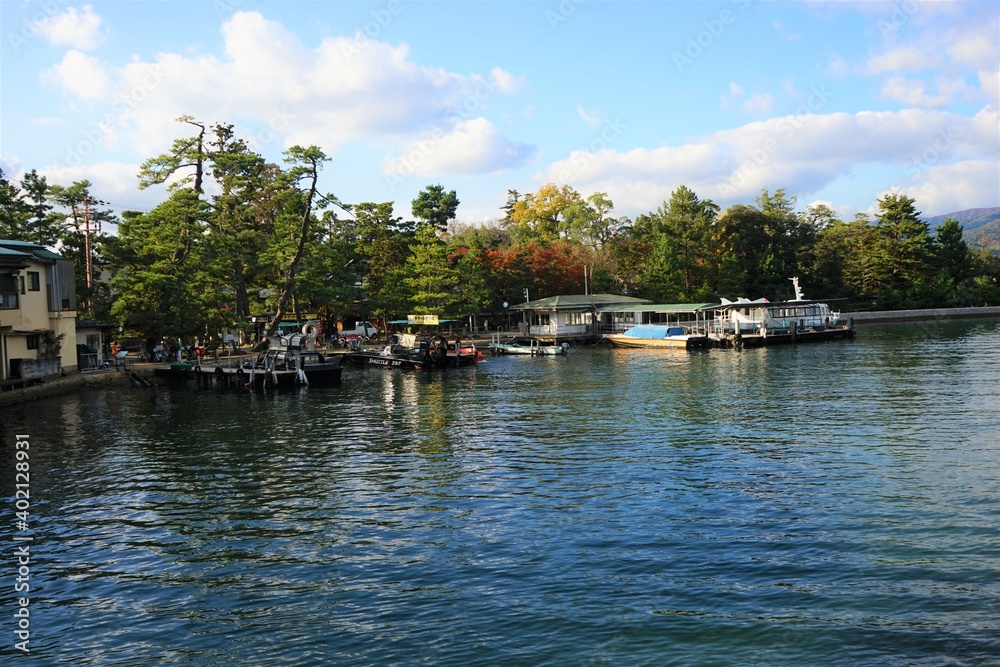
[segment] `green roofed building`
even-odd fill
[[[535,338],[542,342],[556,344],[564,342],[586,342],[599,340],[607,328],[612,324],[611,317],[602,318],[602,308],[626,308],[649,304],[648,300],[614,294],[589,294],[585,295],[560,295],[513,305],[509,310],[522,312],[522,319],[518,327],[518,334],[526,337]]]

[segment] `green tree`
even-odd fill
[[[614,207],[612,200],[604,193],[595,193],[585,199],[580,199],[571,202],[565,212],[565,237],[579,242],[588,246],[595,251],[607,244],[614,235],[625,224],[622,219],[612,217],[610,214]]]
[[[995,306],[1000,305],[1000,256],[985,249],[977,249],[971,252],[972,274],[972,285],[971,302],[978,306]]]
[[[940,286],[940,305],[959,306],[975,305],[978,300],[978,296],[973,285],[972,256],[964,239],[962,226],[958,221],[948,218],[937,227],[935,235],[936,241],[933,246],[938,269],[937,281]]]
[[[117,224],[117,217],[111,209],[102,208],[106,204],[92,196],[90,180],[81,180],[67,187],[52,185],[48,187],[49,199],[57,209],[50,215],[58,219],[65,219],[67,223],[60,238],[60,253],[73,260],[74,266],[77,300],[89,314],[102,319],[108,312],[110,296],[105,283],[101,282],[100,277],[107,260],[100,254],[110,238],[104,231],[105,226]]]
[[[31,213],[31,217],[28,221],[29,229],[25,239],[43,246],[54,247],[61,239],[65,230],[64,224],[65,214],[53,211],[54,207],[51,202],[52,196],[49,186],[45,177],[39,174],[33,169],[22,178],[21,184],[28,202],[28,208]]]
[[[32,215],[32,211],[21,190],[16,184],[8,180],[0,168],[0,238],[15,240],[27,240],[29,223]]]
[[[491,278],[486,270],[486,250],[482,248],[472,248],[462,245],[449,247],[449,256],[458,273],[459,279],[456,302],[452,305],[456,316],[472,316],[489,309],[495,298],[499,296],[491,287],[490,282]],[[499,311],[502,306],[502,298],[495,302],[495,310]]]
[[[145,161],[140,167],[139,180],[139,188],[144,189],[151,185],[164,183],[182,168],[194,167],[193,173],[177,180],[168,187],[172,190],[190,185],[196,194],[201,195],[204,191],[204,179],[208,157],[205,145],[206,137],[206,128],[204,123],[197,121],[192,117],[185,115],[175,120],[197,127],[198,131],[195,135],[175,140],[170,151]]]
[[[839,220],[832,220],[823,225],[816,237],[815,241],[807,246],[800,255],[799,267],[804,286],[808,289],[806,296],[812,298],[838,298],[851,296],[844,282],[844,263],[848,253],[848,225]]]
[[[281,169],[250,150],[244,141],[236,137],[232,126],[219,124],[214,127],[212,140],[207,147],[211,163],[209,172],[221,191],[212,197],[213,213],[208,222],[213,250],[225,273],[231,275],[234,315],[239,322],[252,315],[251,296],[272,286],[274,274],[281,271],[267,262],[269,246],[279,241],[275,238],[275,221],[285,205],[286,180]]]
[[[291,184],[305,183],[305,188],[296,191],[296,196],[289,198],[288,222],[297,219],[297,225],[291,225],[289,238],[292,242],[287,245],[288,257],[284,265],[283,280],[274,315],[267,326],[266,335],[271,337],[275,334],[286,311],[289,301],[296,294],[296,274],[298,265],[305,253],[309,240],[315,238],[315,223],[314,208],[324,207],[331,199],[318,197],[317,183],[320,169],[330,159],[316,146],[305,147],[293,146],[284,153],[286,162],[292,166],[287,173],[288,179]]]
[[[879,215],[876,225],[877,239],[874,259],[879,271],[884,275],[887,288],[881,296],[882,305],[886,307],[924,306],[933,304],[927,302],[929,294],[932,252],[932,241],[927,223],[920,219],[920,212],[916,211],[914,199],[905,195],[893,193],[878,199]]]
[[[110,312],[122,326],[138,330],[147,340],[157,340],[164,336],[195,337],[220,330],[231,323],[225,307],[230,297],[225,288],[224,277],[213,271],[215,265],[209,255],[206,233],[210,208],[192,189],[177,189],[163,202],[148,213],[124,212],[117,238],[106,245],[113,272],[111,283],[115,296]]]
[[[6,179],[0,169],[0,238],[25,241],[53,248],[60,240],[64,231],[65,214],[53,212],[53,195],[45,177],[40,175],[34,169],[24,175],[20,182],[20,187]]]
[[[401,217],[393,216],[393,202],[374,203],[364,202],[353,206],[356,239],[354,263],[360,272],[361,292],[358,296],[360,302],[376,316],[387,318],[405,311],[410,301],[410,291],[404,281],[406,276],[404,267],[409,254],[409,246],[413,238],[412,228],[403,222]]]
[[[448,223],[455,218],[456,209],[460,203],[454,190],[445,193],[443,186],[439,184],[426,186],[412,202],[412,212],[415,218],[431,225],[440,233],[448,231]]]
[[[888,274],[884,271],[878,258],[878,251],[880,243],[878,232],[866,214],[857,214],[853,221],[840,228],[834,227],[828,232],[835,237],[833,242],[843,247],[842,278],[850,297],[873,303],[889,287]]]
[[[651,245],[647,236],[638,231],[639,218],[632,224],[626,226],[608,242],[604,258],[606,263],[602,270],[611,284],[604,282],[604,288],[599,290],[595,284],[594,291],[619,292],[628,295],[638,295],[642,290],[642,276],[645,266],[645,261],[651,252]]]
[[[777,282],[779,277],[774,274],[775,270],[784,267],[776,267],[772,235],[770,231],[768,216],[756,208],[748,205],[737,204],[730,207],[719,217],[713,241],[716,249],[718,272],[716,283],[719,293],[734,296],[745,296],[751,299],[766,295]]]
[[[453,315],[453,307],[457,302],[459,294],[459,272],[451,266],[446,244],[438,237],[436,228],[431,222],[425,222],[418,225],[413,243],[410,247],[410,254],[406,261],[404,282],[412,291],[412,312],[430,314]]]
[[[574,234],[566,214],[581,202],[581,196],[574,189],[567,185],[560,187],[550,183],[541,187],[537,192],[529,194],[513,204],[510,217],[517,232],[519,242],[540,241],[545,242],[570,237]]]
[[[681,300],[685,287],[683,281],[677,239],[668,233],[660,233],[652,239],[651,248],[646,260],[641,278],[641,286],[640,296],[661,303]]]
[[[963,238],[963,229],[961,224],[956,220],[948,218],[937,227],[936,233],[937,245],[936,243],[937,258],[940,265],[953,285],[961,284],[971,277],[972,262],[968,247]]]
[[[847,252],[845,223],[837,218],[835,212],[825,204],[816,204],[807,208],[801,222],[809,229],[808,235],[812,240],[803,244],[798,256],[798,272],[807,290],[807,296],[813,298],[830,298],[847,296],[847,290],[843,280],[843,263]]]
[[[668,203],[660,208],[659,213],[662,221],[664,234],[670,237],[676,254],[676,264],[682,287],[677,296],[687,301],[704,299],[711,291],[710,284],[711,272],[709,243],[713,227],[719,213],[719,207],[710,200],[702,200],[686,186],[681,185],[672,194]]]

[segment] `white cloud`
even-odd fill
[[[102,200],[110,202],[116,209],[125,208],[149,209],[161,202],[163,198],[162,193],[152,190],[138,191],[138,181],[139,165],[109,161],[87,165],[47,167],[38,169],[38,173],[46,177],[49,183],[56,183],[66,185],[83,180],[88,180],[92,183],[91,192],[98,193]]]
[[[866,66],[866,73],[873,75],[888,72],[911,72],[920,71],[936,65],[938,59],[931,56],[926,47],[922,49],[915,46],[908,46],[895,49],[879,54],[870,58]]]
[[[825,74],[832,77],[843,78],[849,75],[851,70],[850,66],[842,56],[836,53],[832,53],[828,58],[828,64],[824,71]]]
[[[572,182],[579,191],[604,191],[630,215],[655,209],[680,183],[722,204],[752,201],[762,188],[782,188],[805,197],[850,174],[854,166],[875,164],[899,175],[899,186],[930,192],[933,187],[944,193],[953,179],[947,175],[975,172],[975,188],[958,188],[955,199],[964,201],[965,207],[1000,203],[1000,178],[991,179],[982,175],[991,163],[996,175],[1000,145],[1000,114],[989,107],[971,118],[954,114],[914,109],[892,112],[813,114],[775,118],[699,137],[687,145],[627,151],[576,151],[539,174],[539,181]]]
[[[774,104],[774,99],[770,94],[756,93],[741,105],[742,110],[750,114],[759,115],[763,115],[769,113]]]
[[[997,41],[997,34],[1000,29],[999,22],[995,19],[968,30],[953,30],[948,33],[946,45],[946,50],[952,61],[979,69],[989,69],[996,66],[997,62],[1000,58],[1000,48]]]
[[[84,100],[99,100],[107,96],[110,84],[108,71],[103,62],[96,58],[83,53],[77,50],[71,50],[66,53],[61,61],[48,70],[43,70],[40,77],[43,82],[54,87],[59,88]]]
[[[869,76],[885,75],[889,77],[882,83],[882,92],[885,97],[915,106],[930,107],[941,107],[955,100],[987,99],[992,102],[997,99],[990,84],[992,74],[1000,60],[1000,46],[995,38],[1000,28],[1000,19],[983,4],[984,12],[975,11],[975,5],[968,3],[952,3],[957,8],[971,8],[968,14],[946,29],[928,22],[927,30],[894,32],[893,47],[871,55],[860,71]],[[945,5],[950,3],[921,3],[918,11],[907,18],[921,18],[921,24],[932,15],[931,5]],[[937,72],[933,86],[929,81],[907,77],[915,72]],[[980,91],[962,81],[963,74],[970,77],[978,75]],[[942,9],[936,6],[933,11]]]
[[[991,102],[994,107],[1000,107],[1000,66],[990,70],[983,70],[978,73],[978,77],[981,89]]]
[[[931,86],[927,82],[917,79],[907,79],[901,76],[890,78],[883,82],[881,92],[884,97],[898,101],[907,106],[923,108],[942,108],[957,100],[972,99],[975,95],[975,90],[966,84],[962,78],[949,79],[944,77],[938,77],[935,82],[937,90],[931,90]]]
[[[758,92],[743,100],[739,107],[742,112],[753,115],[762,115],[768,113],[773,107],[775,101],[772,95]],[[723,109],[729,109],[745,96],[745,89],[734,81],[730,81],[727,94],[721,96],[720,102]],[[782,85],[786,92],[791,88],[791,82],[786,79]]]
[[[69,7],[63,12],[40,19],[33,24],[34,31],[42,36],[54,45],[67,46],[82,50],[90,50],[105,39],[101,31],[101,18],[93,12],[93,8],[89,5],[85,5],[79,11],[74,7]]]
[[[333,154],[343,142],[373,139],[382,142],[404,142],[435,127],[448,132],[458,123],[479,117],[495,96],[517,88],[519,78],[497,67],[487,76],[465,76],[414,62],[406,45],[392,45],[359,36],[326,38],[315,48],[307,47],[281,24],[264,18],[259,12],[237,12],[222,24],[223,56],[160,53],[150,62],[136,58],[104,78],[115,82],[114,88],[82,82],[102,71],[98,62],[78,54],[50,72],[48,79],[83,99],[103,98],[111,106],[104,124],[130,143],[140,156],[163,152],[179,134],[175,118],[187,114],[209,123],[230,122],[251,133],[256,146],[275,144],[275,150],[295,144],[318,145]],[[85,71],[86,76],[73,76],[73,69]]]
[[[990,200],[982,198],[984,193],[993,193],[995,198],[1000,180],[1000,162],[993,160],[971,160],[955,164],[939,165],[930,168],[918,183],[902,188],[903,193],[914,198],[922,212],[929,216],[938,215],[986,205],[997,205],[997,199]]]
[[[485,174],[522,166],[533,158],[536,152],[533,146],[511,142],[500,134],[492,123],[484,118],[481,117],[457,123],[447,132],[440,130],[427,133],[403,146],[398,156],[387,158],[383,163],[383,172],[404,178],[413,175],[424,176]]]
[[[734,81],[730,81],[727,92],[720,97],[720,102],[721,108],[728,110],[731,109],[736,101],[744,96],[745,92],[743,88]]]
[[[577,113],[587,126],[591,129],[596,129],[600,127],[603,122],[598,114],[590,114],[581,105],[577,105]]]
[[[501,68],[497,67],[491,70],[490,77],[493,85],[497,88],[499,92],[510,94],[518,92],[525,84],[525,79],[514,75]]]

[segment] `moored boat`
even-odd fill
[[[342,372],[339,354],[326,354],[316,350],[314,337],[306,334],[268,337],[268,347],[254,359],[247,358],[233,359],[212,364],[196,363],[176,363],[165,369],[156,369],[156,374],[183,380],[194,378],[201,384],[253,389],[318,384],[334,384],[340,381]]]
[[[795,291],[795,299],[789,301],[771,302],[763,298],[751,301],[742,297],[733,302],[722,298],[722,303],[707,309],[714,311],[714,317],[707,319],[709,337],[718,345],[738,347],[767,346],[780,344],[851,338],[855,335],[853,322],[840,323],[840,313],[831,309],[826,302],[805,299],[799,285],[798,278],[791,278]]]
[[[569,343],[563,343],[560,345],[547,345],[543,344],[536,338],[529,339],[526,345],[516,341],[502,342],[498,333],[492,339],[489,347],[494,355],[517,355],[540,356],[549,356],[564,355],[568,353],[569,347]]]
[[[291,371],[295,373],[295,383],[302,384],[338,382],[341,378],[342,371],[341,360],[342,354],[325,353],[316,349],[315,336],[311,334],[296,334],[292,335],[268,338],[268,348],[259,354],[253,365],[254,375],[258,372]]]
[[[689,349],[707,347],[711,342],[706,335],[698,333],[679,325],[668,325],[645,324],[635,326],[619,334],[606,334],[603,338],[616,347],[643,348],[670,348]]]
[[[343,355],[344,362],[359,365],[369,365],[387,368],[414,369],[430,369],[472,365],[481,360],[482,356],[475,346],[458,340],[449,341],[442,336],[433,336],[418,342],[412,334],[399,335],[397,341],[391,342],[380,350],[360,350],[348,352]]]

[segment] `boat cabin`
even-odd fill
[[[705,331],[706,309],[714,305],[705,303],[685,304],[651,304],[647,304],[623,306],[619,305],[602,307],[599,310],[604,326],[602,334],[617,334],[640,325],[660,325],[680,327],[685,329],[684,333],[697,333]]]
[[[765,298],[753,301],[741,299],[735,302],[723,300],[723,304],[707,307],[713,314],[708,320],[710,334],[716,335],[735,334],[746,334],[787,333],[795,331],[820,330],[835,326],[839,319],[839,312],[832,311],[826,303],[802,300],[779,302],[768,302]]]

